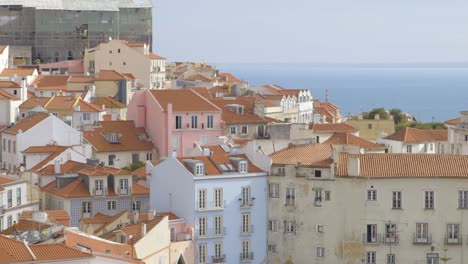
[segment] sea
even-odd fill
[[[301,88],[310,90],[315,99],[325,100],[328,93],[328,100],[338,105],[343,116],[368,111],[373,108],[382,107],[386,109],[398,108],[405,112],[413,115],[419,122],[442,122],[459,116],[459,111],[468,110],[468,65],[348,65],[332,65],[279,63],[267,64],[243,63],[218,63],[214,65],[222,72],[230,72],[240,79],[248,81],[250,86],[273,83],[289,89]]]

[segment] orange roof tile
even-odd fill
[[[126,225],[119,230],[128,235],[132,235],[133,237],[126,242],[129,244],[135,245],[142,237],[141,228],[141,224],[144,223],[146,224],[146,229],[148,233],[151,230],[159,224],[163,218],[164,217],[156,217],[156,218],[152,220],[140,221],[139,223]]]
[[[62,244],[34,244],[29,246],[32,251],[36,257],[36,261],[39,262],[56,260],[56,261],[60,260],[85,259],[90,259],[95,257],[93,255],[76,249],[70,248]]]
[[[2,185],[12,183],[20,180],[21,179],[16,179],[6,176],[0,176],[0,185]]]
[[[151,52],[148,54],[148,57],[153,60],[164,60],[167,59],[163,57],[158,55]]]
[[[171,212],[157,212],[157,216],[168,216],[169,221],[170,220],[173,220],[182,219],[173,213]]]
[[[332,158],[332,149],[330,144],[309,144],[305,145],[290,145],[288,148],[269,154],[272,159],[272,164],[281,165],[298,165],[322,167],[329,167],[333,163]]]
[[[356,154],[340,153],[337,174],[339,176],[348,176],[348,162],[350,157],[359,158],[360,168],[360,177],[389,178],[400,178],[404,177],[427,178],[431,177],[454,178],[468,178],[468,155],[431,154]]]
[[[76,98],[73,96],[53,96],[43,107],[47,109],[71,109],[79,103],[80,98]]]
[[[138,151],[151,150],[156,148],[149,138],[144,128],[136,128],[133,121],[101,121],[100,126],[91,131],[84,131],[83,136],[87,142],[89,142],[97,152],[122,151]],[[106,136],[111,133],[117,133],[119,143],[110,143],[106,138]]]
[[[355,128],[347,124],[343,123],[312,123],[314,124],[310,124],[309,128],[315,132],[315,133],[326,132],[355,132],[359,131]]]
[[[126,42],[126,45],[130,47],[144,47],[145,45],[145,43],[143,42]]]
[[[97,97],[96,99],[92,101],[92,104],[96,105],[100,107],[104,104],[105,108],[118,108],[123,109],[127,108],[127,106],[119,101],[111,97]]]
[[[21,130],[24,132],[28,130],[36,125],[45,119],[49,117],[49,114],[40,113],[36,113],[38,114],[30,115],[22,120],[21,120],[14,125],[2,131],[3,132],[11,134],[17,134]]]
[[[0,81],[0,88],[21,88],[21,85],[15,82],[11,81]]]
[[[101,71],[96,74],[95,79],[97,81],[115,81],[123,79],[129,79],[128,77],[114,70],[99,70]]]
[[[4,99],[13,100],[15,101],[20,100],[20,99],[5,91],[1,89],[0,90],[0,99]]]
[[[36,171],[41,169],[55,158],[65,151],[69,147],[54,145],[49,145],[45,146],[33,146],[23,151],[24,154],[39,153],[44,153],[49,154],[49,156],[38,163],[33,167],[29,170],[34,171]]]
[[[50,223],[44,223],[30,219],[21,219],[20,217],[20,220],[16,222],[18,223],[18,228],[20,233],[31,230],[37,230],[41,231],[51,227],[54,224]],[[6,235],[13,235],[14,230],[12,226],[2,231],[1,234]]]
[[[269,123],[275,121],[275,119],[267,117],[262,117],[254,114],[254,107],[255,101],[257,101],[256,97],[244,96],[246,97],[239,97],[227,99],[223,98],[214,98],[209,101],[218,106],[222,111],[222,120],[227,124],[250,123]],[[243,113],[241,114],[235,111],[228,106],[236,104],[243,106]]]
[[[79,100],[78,104],[79,108],[78,112],[101,112],[106,110],[103,110],[99,107],[98,106],[87,102],[82,100]]]
[[[392,134],[384,138],[385,139],[399,141],[407,143],[421,142],[442,141],[448,141],[448,130],[425,130],[408,127],[404,127]]]
[[[19,241],[15,239],[8,238],[0,234],[0,263],[4,263],[25,262],[30,262],[35,261],[33,257],[22,241]]]
[[[209,90],[205,87],[185,87],[185,89],[191,89],[197,93],[205,98],[210,99],[212,98],[212,95],[211,95]]]
[[[7,46],[5,45],[0,45],[0,54],[2,54],[4,50],[5,50]]]
[[[93,83],[94,81],[94,77],[84,76],[70,76],[70,77],[67,82],[70,83]]]
[[[221,72],[217,74],[219,75],[217,76],[222,77],[223,80],[230,83],[239,83],[243,82],[230,73],[226,72]]]
[[[457,125],[461,123],[461,118],[459,117],[460,118],[456,118],[445,121],[444,123],[450,125]]]
[[[185,79],[185,80],[190,81],[196,81],[211,82],[212,80],[212,79],[201,74],[197,73],[192,75],[191,75],[186,78]]]
[[[49,101],[53,98],[50,97],[34,97],[30,98],[24,102],[18,107],[21,109],[31,109],[38,106],[44,107],[47,103]]]
[[[33,68],[5,68],[0,74],[0,76],[11,76],[16,74],[18,76],[30,76],[34,74],[35,69]]]
[[[40,75],[29,85],[35,87],[36,90],[66,90],[67,86],[67,81],[69,77],[70,76],[60,75]]]
[[[385,146],[381,144],[376,144],[374,143],[354,135],[350,133],[336,132],[328,139],[324,142],[323,141],[324,144],[343,145],[353,145],[358,146],[365,149],[385,149]]]
[[[132,172],[128,171],[124,169],[121,169],[110,167],[98,165],[94,165],[96,166],[87,166],[78,171],[79,174],[81,174],[89,176],[107,176],[111,174],[114,175],[132,175]]]
[[[165,111],[167,111],[167,104],[172,103],[173,109],[174,112],[197,111],[211,111],[217,112],[221,111],[220,109],[201,96],[197,93],[192,90],[180,89],[163,89],[159,90],[150,90],[150,92],[159,104],[163,109]]]
[[[55,220],[70,220],[70,216],[68,212],[65,210],[46,210],[45,213],[47,213],[48,217],[52,218]],[[31,219],[33,215],[33,211],[29,210],[25,210],[21,212],[20,220],[25,219]]]
[[[66,163],[60,165],[60,173],[58,174],[71,174],[78,173],[79,170],[87,166],[85,163],[83,163],[71,160],[69,160],[65,162]],[[50,164],[39,170],[35,172],[40,175],[56,175],[55,171],[55,167],[54,164]]]

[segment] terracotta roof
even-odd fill
[[[128,171],[124,169],[120,169],[106,166],[96,165],[94,166],[87,166],[78,171],[79,174],[81,174],[89,176],[107,176],[111,174],[114,175],[132,175],[132,172]]]
[[[93,255],[76,249],[70,248],[62,244],[35,244],[29,246],[32,251],[36,257],[36,261],[40,262],[41,261],[62,260],[83,259],[87,259],[94,258]]]
[[[36,125],[45,119],[49,117],[49,114],[40,113],[36,113],[38,114],[30,115],[22,120],[21,120],[14,125],[2,131],[11,134],[16,134],[21,130],[24,132],[28,130]]]
[[[359,131],[355,128],[347,124],[343,123],[312,123],[314,124],[310,124],[309,128],[315,132],[315,133],[328,132],[355,132]]]
[[[18,181],[19,181],[19,179],[15,179],[10,177],[4,176],[0,176],[0,185],[2,185],[12,183]]]
[[[158,55],[151,52],[147,55],[150,59],[155,60],[164,60],[167,59],[163,57]]]
[[[94,81],[94,77],[84,76],[70,76],[68,80],[68,83],[93,83]]]
[[[80,99],[73,96],[53,96],[44,106],[44,108],[49,109],[72,109],[73,107],[77,105]]]
[[[25,154],[32,154],[34,153],[49,154],[49,156],[38,163],[33,167],[29,170],[34,171],[36,171],[41,169],[55,158],[65,151],[69,147],[54,145],[49,145],[45,146],[32,146],[22,152]]]
[[[200,95],[205,98],[210,99],[212,98],[212,96],[209,91],[208,88],[204,87],[185,87],[185,89],[191,89],[193,90]]]
[[[173,213],[171,212],[157,212],[157,216],[168,216],[169,221],[170,220],[173,220],[182,219]]]
[[[348,176],[348,162],[350,157],[359,158],[360,168],[360,177],[389,178],[414,177],[419,178],[439,177],[454,178],[468,178],[468,155],[431,154],[356,154],[340,153],[337,174],[339,176]]]
[[[304,90],[298,89],[285,89],[283,90],[279,90],[279,93],[284,96],[294,96],[298,97],[300,92]]]
[[[0,45],[0,54],[2,54],[4,50],[5,50],[7,46],[5,45]]]
[[[0,76],[11,76],[16,74],[18,76],[29,76],[34,74],[35,69],[33,68],[5,68],[0,74]]]
[[[385,139],[399,141],[407,143],[418,142],[444,141],[448,140],[448,130],[424,130],[413,128],[408,127],[404,127],[392,134],[384,138]]]
[[[444,123],[450,125],[457,125],[461,123],[461,118],[459,117],[460,118],[456,118],[445,121]]]
[[[330,144],[318,144],[296,145],[292,145],[282,150],[269,154],[272,160],[272,164],[283,165],[298,165],[324,167],[329,167],[333,163],[332,158],[332,149]]]
[[[96,99],[92,101],[92,104],[96,105],[100,107],[103,105],[107,108],[119,108],[124,109],[128,107],[126,105],[111,97],[97,97]]]
[[[314,100],[314,113],[316,114],[325,115],[327,123],[328,122],[333,122],[333,119],[337,119],[341,118],[341,116],[339,112],[339,107],[334,104],[330,102],[322,102],[318,100]]]
[[[94,234],[97,234],[104,230],[105,232],[106,227],[113,223],[121,217],[126,214],[128,214],[128,211],[123,211],[121,212],[116,214],[112,216],[101,213],[100,212],[96,213],[94,217],[82,217],[79,221],[85,224],[103,224],[97,228],[94,232]]]
[[[136,128],[133,121],[101,121],[100,126],[91,131],[84,131],[83,136],[87,142],[89,142],[97,152],[109,152],[132,151],[136,151],[151,150],[155,148],[154,144],[151,141],[144,128]],[[110,133],[117,133],[119,143],[110,143],[106,138],[106,136],[110,136]]]
[[[142,237],[141,230],[141,224],[145,222],[146,226],[147,233],[151,231],[154,227],[156,227],[163,218],[164,217],[156,217],[153,220],[141,221],[139,223],[126,225],[119,230],[128,235],[134,236],[130,239],[128,239],[127,243],[133,245],[137,243]]]
[[[0,88],[21,88],[21,85],[15,82],[11,81],[0,81]]]
[[[19,232],[21,233],[32,230],[36,230],[41,231],[51,227],[54,224],[50,223],[44,223],[30,219],[21,219],[21,217],[19,221],[17,221]],[[12,226],[10,226],[10,227],[2,231],[1,234],[6,235],[13,235],[13,231],[14,231]]]
[[[25,245],[22,241],[20,241],[0,235],[0,263],[4,263],[27,262],[31,262],[35,260]]]
[[[128,77],[114,70],[101,70],[96,74],[95,79],[97,81],[115,81],[123,79],[129,79]]]
[[[62,164],[60,166],[60,173],[58,174],[73,174],[78,173],[79,170],[87,166],[89,166],[84,163],[83,163],[71,160],[69,160]],[[40,175],[57,175],[55,172],[55,166],[54,164],[50,164],[39,170],[36,173]]]
[[[224,82],[225,81],[231,83],[239,83],[243,82],[230,73],[225,72],[221,72],[217,74],[219,75],[218,76],[222,78]]]
[[[78,112],[100,112],[105,111],[98,106],[87,102],[80,99],[78,102],[79,109]]]
[[[381,144],[376,144],[374,143],[354,135],[350,133],[336,132],[328,139],[324,142],[323,141],[324,144],[343,145],[353,145],[358,146],[365,149],[385,149],[385,146]]]
[[[163,109],[165,111],[167,111],[167,104],[172,102],[173,112],[198,111],[216,111],[214,112],[222,111],[214,105],[194,91],[189,89],[162,89],[160,90],[150,90],[150,92],[159,104]]]
[[[254,114],[254,107],[255,101],[259,101],[254,97],[247,96],[245,97],[239,97],[227,99],[223,98],[216,98],[209,100],[214,104],[218,106],[222,111],[222,119],[225,123],[229,124],[248,123],[270,123],[276,120],[265,116],[263,117]],[[241,114],[232,109],[229,105],[235,105],[235,104],[243,106],[243,113]]]
[[[67,86],[67,81],[69,77],[68,75],[40,75],[29,85],[35,87],[36,90],[66,90]]]
[[[185,79],[185,80],[190,81],[196,81],[211,82],[212,80],[212,79],[201,74],[197,73],[192,75],[191,75],[186,78]]]
[[[14,101],[20,100],[20,99],[5,91],[1,89],[0,90],[0,99],[1,99],[16,100]]]
[[[144,47],[145,43],[143,42],[126,42],[126,45],[130,47]]]
[[[70,220],[70,216],[68,212],[65,210],[46,210],[45,213],[47,213],[48,217],[49,217],[57,221],[62,220]],[[20,217],[20,221],[23,219],[31,219],[33,215],[33,211],[29,210],[23,210]]]

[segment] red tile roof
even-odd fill
[[[199,111],[204,111],[217,112],[222,111],[214,105],[194,91],[189,89],[163,89],[159,90],[150,90],[150,92],[155,99],[163,109],[163,111],[167,111],[167,105],[172,102],[172,107],[174,112]]]
[[[376,144],[374,143],[349,133],[336,132],[328,139],[324,142],[323,141],[324,144],[343,145],[353,145],[358,146],[365,149],[378,149],[382,150],[385,149],[385,146],[381,144]]]
[[[158,55],[151,52],[148,54],[148,57],[153,60],[164,60],[167,59],[163,57]]]
[[[20,130],[24,132],[28,130],[36,125],[45,119],[49,117],[49,114],[40,113],[36,113],[38,114],[30,115],[24,119],[18,122],[14,125],[2,131],[3,132],[11,134],[17,134]]]
[[[461,118],[459,117],[460,118],[456,118],[445,121],[445,124],[452,125],[457,125],[461,123]]]
[[[41,169],[45,166],[55,158],[68,149],[68,147],[55,145],[48,145],[46,146],[32,146],[22,152],[25,154],[38,153],[45,154],[49,154],[49,156],[38,163],[33,167],[29,170],[34,171],[36,171]]]
[[[69,77],[67,74],[67,76],[59,75],[39,75],[31,84],[30,86],[35,87],[36,90],[66,90],[67,86],[67,81]]]
[[[64,220],[70,220],[70,216],[68,212],[65,210],[46,210],[45,213],[47,213],[48,217],[49,217],[57,221]],[[33,211],[29,210],[23,210],[21,214],[20,219],[31,219],[33,216]]]
[[[0,88],[21,88],[20,84],[17,83],[12,81],[0,81]]]
[[[87,166],[89,166],[84,163],[83,163],[71,160],[69,160],[62,164],[60,166],[60,172],[57,174],[76,174],[80,170]],[[35,172],[40,175],[57,175],[55,172],[55,166],[54,164],[50,164],[39,170]]]
[[[34,74],[35,69],[33,68],[5,68],[0,74],[0,76],[11,76],[16,74],[18,76],[30,76]]]
[[[359,159],[360,177],[386,178],[430,178],[434,177],[441,178],[468,178],[468,155],[431,154],[356,154],[340,153],[337,174],[339,176],[348,176],[348,162],[351,157]]]
[[[355,128],[347,124],[343,123],[312,123],[314,124],[310,124],[309,128],[315,132],[315,133],[328,132],[357,132],[359,131]]]
[[[332,149],[330,144],[318,144],[296,145],[291,144],[288,148],[269,154],[272,159],[272,164],[281,165],[298,165],[320,167],[329,167],[333,163],[332,158]]]
[[[230,83],[239,83],[243,82],[230,73],[225,72],[221,72],[217,74],[219,75],[218,76],[222,78],[219,78],[223,81]]]
[[[93,83],[94,81],[94,77],[84,76],[70,76],[68,80],[68,83]]]
[[[399,141],[407,143],[423,142],[442,141],[448,141],[448,130],[424,130],[408,127],[404,127],[392,134],[384,138],[385,139]]]
[[[128,107],[126,105],[111,97],[97,97],[96,99],[92,101],[92,105],[93,104],[99,107],[105,106],[105,108],[117,108],[124,109]]]
[[[123,79],[129,79],[128,77],[114,70],[101,70],[96,74],[95,79],[97,81],[115,81]]]
[[[1,89],[0,90],[0,99],[4,99],[17,101],[20,100],[20,99],[5,91]]]
[[[256,97],[247,96],[245,97],[239,97],[227,99],[223,98],[216,98],[209,100],[221,109],[222,109],[222,120],[227,124],[234,124],[257,123],[269,123],[275,121],[275,119],[264,116],[263,117],[258,115],[254,114],[254,105],[256,101],[258,101]],[[243,113],[241,114],[231,109],[229,105],[239,105],[243,107]]]

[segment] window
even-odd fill
[[[206,194],[207,194],[205,189],[202,189],[198,191],[198,209],[206,209]]]
[[[3,151],[6,152],[6,140],[4,137],[3,142]]]
[[[7,200],[8,208],[12,207],[12,190],[8,190],[7,193]]]
[[[90,216],[91,212],[91,202],[82,202],[82,214],[85,215]]]
[[[247,187],[242,187],[241,192],[241,206],[243,207],[252,206],[251,195],[251,191],[250,186],[245,186]]]
[[[206,236],[207,234],[207,218],[205,217],[202,217],[198,218],[198,232],[199,236]]]
[[[120,53],[120,49],[118,49],[118,53]]]
[[[268,231],[273,232],[277,232],[277,220],[269,220],[268,223]]]
[[[195,165],[195,176],[200,176],[204,175],[204,168],[203,164],[199,163]]]
[[[321,177],[322,175],[322,171],[320,170],[315,170],[314,172],[314,176],[317,177]]]
[[[8,153],[11,153],[11,140],[8,140]]]
[[[240,161],[239,164],[239,172],[242,173],[247,173],[247,161]]]
[[[325,248],[323,247],[318,247],[316,248],[317,256],[318,257],[323,258],[325,255]]]
[[[286,205],[289,206],[295,206],[295,188],[286,188]]]
[[[366,254],[366,264],[376,264],[376,252],[374,251],[367,251]]]
[[[222,261],[220,262],[225,262],[221,260],[223,260],[223,254],[224,256],[223,249],[223,244],[222,242],[218,242],[214,244],[214,252],[215,250],[214,258],[220,260]]]
[[[285,221],[285,233],[294,233],[295,235],[296,231],[296,225],[295,221]]]
[[[140,212],[141,208],[141,202],[140,200],[136,200],[132,202],[132,211],[135,212]]]
[[[13,141],[13,153],[16,154],[16,141]]]
[[[269,186],[269,197],[274,198],[278,198],[279,196],[279,184],[274,183],[270,183]]]
[[[89,113],[83,113],[83,121],[87,121],[91,119],[91,114]]]
[[[439,264],[439,254],[437,253],[427,253],[427,264]]]
[[[330,199],[331,201],[331,191],[325,191],[325,200],[329,201]]]
[[[468,135],[465,135],[465,141],[468,141]]]
[[[324,226],[322,225],[317,225],[317,232],[319,233],[323,233],[324,231]]]
[[[320,143],[320,137],[318,136],[316,136],[316,142],[314,143]]]
[[[235,126],[230,126],[230,134],[233,135],[237,134],[237,127]]]
[[[247,134],[248,133],[248,129],[247,125],[243,125],[242,127],[241,125],[241,134]]]
[[[116,157],[116,155],[110,154],[112,155],[108,155],[108,165],[110,166],[114,166],[114,161]]]
[[[250,225],[250,213],[242,213],[241,220],[242,220],[241,233],[251,233],[252,231]]]
[[[223,217],[221,216],[215,216],[214,219],[214,234],[216,235],[220,235],[224,234],[223,219]]]
[[[401,209],[402,207],[402,192],[400,191],[393,191],[392,194],[392,209]]]
[[[385,242],[388,243],[396,243],[397,241],[397,229],[396,224],[388,223],[386,224],[385,225]]]
[[[372,129],[373,127],[373,125],[372,124],[368,124],[368,129]]]
[[[199,244],[198,249],[198,261],[200,264],[207,263],[207,244]]]
[[[285,167],[278,167],[277,170],[277,174],[280,175],[285,175]]]
[[[175,128],[178,129],[182,129],[182,116],[176,116],[175,119]]]
[[[242,240],[242,245],[241,260],[251,260],[253,259],[253,255],[251,251],[250,250],[250,240]]]
[[[95,195],[103,195],[103,180],[95,180]]]
[[[192,129],[196,129],[198,125],[198,117],[196,116],[192,116],[191,119],[191,127]]]
[[[126,194],[124,195],[128,194],[128,179],[121,179],[119,180],[120,186],[120,194]]]
[[[322,189],[315,189],[315,196],[314,203],[316,207],[321,207],[322,205]]]
[[[387,254],[387,264],[395,264],[395,254]]]
[[[16,203],[17,205],[21,205],[22,201],[21,196],[21,189],[22,188],[18,187],[16,189]]]
[[[146,160],[150,161],[153,160],[153,155],[150,151],[149,153],[146,153]]]
[[[107,201],[107,210],[116,210],[116,201]]]
[[[269,244],[268,247],[268,252],[272,252],[272,253],[276,252],[276,245],[274,244]]]
[[[126,64],[126,62],[123,62],[124,67]]]
[[[412,153],[412,145],[407,145],[406,152],[408,153]]]
[[[459,229],[459,224],[448,224],[447,227],[447,244],[457,244],[462,241],[458,239],[461,237],[460,236],[459,232],[460,228]]]
[[[459,206],[457,206],[461,209],[468,209],[468,190],[460,190],[459,193],[459,198],[458,196],[459,201],[458,202]]]
[[[223,208],[223,189],[221,188],[215,188],[214,191],[214,207],[217,208]]]
[[[213,128],[214,120],[213,115],[207,115],[207,128]]]
[[[13,223],[13,220],[12,215],[9,215],[7,218],[7,228],[11,227]]]
[[[133,165],[134,163],[138,163],[139,161],[139,154],[138,153],[134,153],[133,155],[132,153],[132,161]]]
[[[416,243],[427,243],[429,242],[428,229],[428,223],[416,223]]]
[[[13,90],[13,94],[16,95],[17,95],[17,90],[15,90],[17,89]]]
[[[367,200],[370,201],[376,201],[377,199],[377,191],[375,190],[367,190]]]
[[[424,192],[425,200],[424,198],[425,209],[434,209],[434,191],[426,191]]]
[[[377,225],[375,224],[368,224],[366,230],[366,243],[377,243]]]

